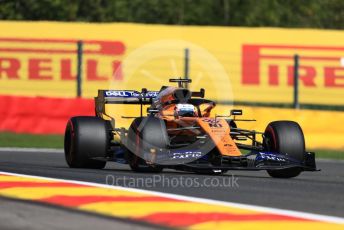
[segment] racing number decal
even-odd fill
[[[203,121],[209,124],[210,127],[212,128],[216,127],[214,128],[222,128],[222,124],[219,123],[219,120],[211,119],[204,119]]]

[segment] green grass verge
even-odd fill
[[[63,148],[63,136],[61,135],[42,135],[20,134],[6,132],[2,132],[4,133],[0,133],[0,147],[26,147],[47,148]]]
[[[316,153],[316,158],[331,159],[333,159],[344,160],[344,151],[335,150],[321,149],[314,149],[316,150],[311,150]]]
[[[22,134],[18,134],[6,132],[2,132],[4,133],[0,133],[0,147],[24,147],[47,148],[63,148],[63,135],[40,135]],[[317,159],[318,158],[333,159],[344,159],[344,151],[331,150],[321,149],[315,149],[311,151],[315,151]]]

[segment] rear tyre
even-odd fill
[[[110,136],[111,124],[103,119],[96,117],[90,117],[82,116],[80,117],[73,117],[68,121],[65,132],[64,145],[65,158],[67,163],[69,167],[74,168],[84,168],[101,169],[105,167],[107,161],[97,160],[93,158],[105,158],[110,144]]]
[[[305,146],[305,142],[303,133],[301,128],[298,123],[291,121],[274,121],[269,124],[266,129],[264,134],[264,138],[263,142],[265,150],[278,153],[285,154],[290,157],[301,162],[304,160]],[[302,168],[287,168],[289,169],[275,170],[267,170],[268,174],[272,177],[279,178],[290,178],[298,176],[302,172]]]
[[[165,125],[163,121],[157,118],[151,117],[147,117],[143,118],[141,117],[135,119],[132,123],[129,129],[128,139],[128,143],[127,159],[130,167],[133,171],[137,172],[141,172],[158,173],[162,171],[163,167],[157,164],[147,164],[143,156],[145,152],[150,152],[153,148],[158,154],[157,148],[167,148],[167,133]]]

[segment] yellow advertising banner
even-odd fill
[[[7,95],[66,97],[76,97],[77,41],[83,40],[82,73],[82,93],[85,98],[95,97],[98,89],[142,89],[159,90],[162,85],[168,84],[168,79],[172,77],[184,77],[186,59],[189,64],[188,75],[193,81],[191,89],[205,88],[207,98],[226,102],[233,101],[291,103],[293,98],[294,55],[300,56],[299,81],[300,103],[344,105],[344,70],[342,58],[344,54],[344,31],[296,29],[222,27],[176,26],[114,23],[104,24],[41,22],[8,22],[2,21],[0,25],[0,94]]]

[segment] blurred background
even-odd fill
[[[344,158],[344,112],[344,32],[340,29],[344,27],[343,0],[314,0],[308,1],[276,0],[125,0],[0,0],[0,147],[31,147],[62,148],[65,124],[69,117],[77,115],[94,115],[94,98],[98,89],[142,89],[158,90],[172,77],[187,77],[193,80],[192,89],[205,88],[207,98],[215,100],[218,104],[215,114],[228,114],[230,108],[243,108],[245,118],[255,118],[258,122],[243,124],[248,128],[263,130],[271,120],[294,120],[299,122],[304,130],[307,148],[317,152],[317,157],[328,158]],[[140,110],[130,107],[111,109],[119,120],[121,115],[136,116]],[[126,121],[120,121],[121,125],[126,126]]]

